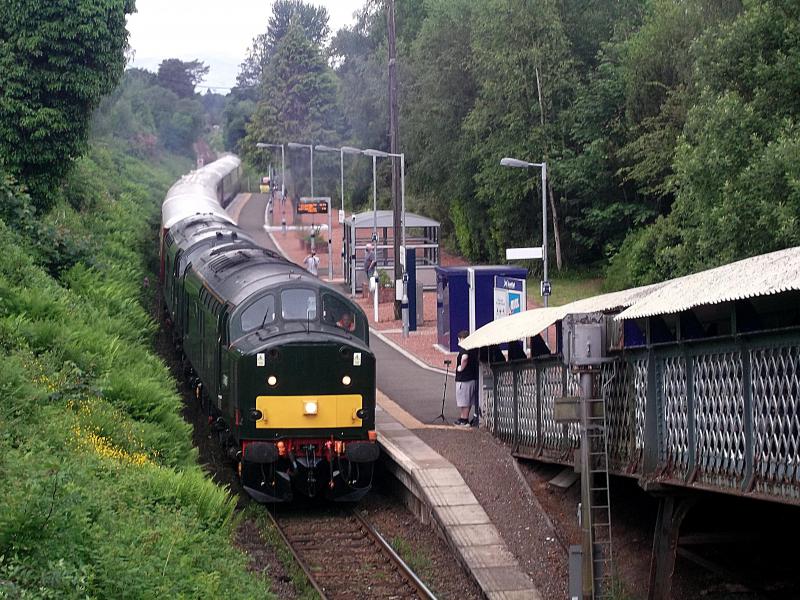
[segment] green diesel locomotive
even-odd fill
[[[222,170],[217,161],[177,182],[169,192],[162,213],[162,288],[167,322],[172,328],[177,347],[185,357],[194,394],[208,409],[212,426],[238,468],[244,489],[259,502],[290,501],[295,493],[347,501],[359,500],[369,489],[378,452],[375,430],[375,358],[370,349],[366,316],[358,305],[335,289],[279,255],[260,247],[233,223],[221,207],[218,185],[224,181],[230,191],[231,173],[238,173],[239,163],[235,157],[226,156]],[[205,194],[205,199],[193,198],[193,194]],[[216,204],[205,201],[216,197]]]

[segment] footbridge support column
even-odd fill
[[[690,510],[697,502],[697,497],[677,494],[665,494],[660,496],[653,541],[650,571],[648,600],[670,600],[672,596],[671,592],[672,578],[674,570],[681,524]]]

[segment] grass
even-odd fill
[[[415,548],[406,540],[399,536],[395,536],[390,541],[390,545],[410,568],[415,573],[425,582],[430,581],[433,574],[433,564],[429,556],[423,550]]]
[[[266,507],[250,502],[244,513],[244,517],[253,520],[258,524],[259,530],[266,544],[274,550],[286,572],[300,600],[318,600],[319,596],[290,550],[286,545],[277,529],[266,514]]]
[[[582,277],[578,274],[551,278],[552,292],[549,302],[550,306],[560,306],[581,299],[601,294],[604,281],[601,277],[588,276]],[[540,282],[536,276],[528,278],[527,283],[529,306],[543,306],[542,298],[539,292]]]
[[[615,574],[612,577],[611,589],[608,596],[610,600],[633,600],[634,596],[628,591],[619,575]]]

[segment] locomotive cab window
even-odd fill
[[[246,333],[267,324],[272,323],[275,319],[275,297],[271,294],[260,297],[242,311],[240,319],[240,323],[242,332]]]
[[[364,329],[365,325],[362,319],[351,303],[342,298],[332,294],[323,294],[322,299],[322,319],[324,323],[335,326],[364,340]]]
[[[302,288],[296,288],[292,289],[286,289],[281,292],[281,312],[283,320],[315,320],[317,317],[317,297],[314,290]]]

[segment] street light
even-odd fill
[[[363,150],[349,146],[344,146],[339,148],[323,145],[316,145],[314,150],[321,152],[336,152],[340,153],[340,168],[341,190],[341,200],[342,224],[344,225],[345,206],[344,202],[345,198],[344,175],[343,161],[345,153],[350,154],[361,154]],[[342,256],[342,276],[345,277],[346,262],[347,262],[344,249],[344,243],[343,243]],[[343,241],[344,241],[345,230],[343,226]]]
[[[281,163],[282,167],[281,182],[281,189],[282,199],[285,194],[285,165],[284,144],[277,144],[261,142],[256,143],[256,147],[260,149],[273,148],[280,148],[281,152]]]
[[[313,158],[314,148],[313,144],[304,144],[292,142],[288,142],[287,146],[292,149],[299,149],[308,148],[310,152],[310,181],[311,197],[314,197],[314,188],[313,165]]]
[[[528,162],[513,158],[505,157],[500,160],[501,166],[513,168],[525,168],[537,167],[541,168],[542,202],[542,221],[543,243],[542,248],[543,270],[543,280],[540,287],[545,307],[548,307],[548,300],[550,293],[548,277],[548,266],[547,249],[548,245],[547,236],[547,218],[546,195],[546,174],[547,170],[545,162],[539,163]]]
[[[371,149],[363,150],[363,154],[373,157],[373,183],[374,211],[376,206],[375,158],[399,158],[401,170],[401,241],[403,252],[406,250],[406,226],[404,168],[404,153],[392,153]],[[408,298],[407,300],[405,261],[401,261],[402,269],[403,293],[402,305],[403,325],[403,337],[408,337]],[[377,237],[377,220],[376,213],[374,213],[374,236]],[[400,260],[400,256],[395,256],[395,261]]]
[[[278,144],[262,142],[258,142],[255,146],[260,149],[280,148],[281,152],[281,163],[282,167],[281,180],[281,195],[282,217],[282,229],[285,234],[286,230],[285,207],[285,161],[284,144]]]

